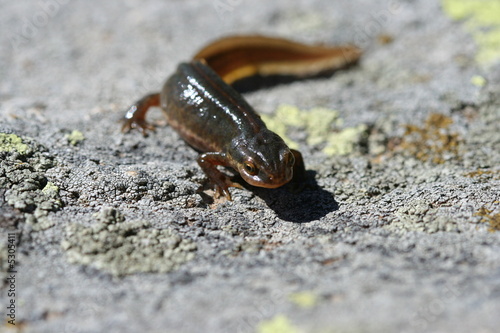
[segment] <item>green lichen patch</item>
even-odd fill
[[[471,83],[476,86],[479,87],[483,87],[487,84],[487,80],[483,77],[479,75],[474,75],[471,79]]]
[[[473,215],[476,216],[480,216],[481,218],[481,222],[490,224],[489,225],[489,227],[488,231],[492,232],[499,231],[500,231],[500,213],[493,213],[493,210],[490,210],[483,206]]]
[[[30,150],[29,146],[23,142],[22,138],[14,134],[0,133],[0,152],[16,152],[23,155],[27,154]]]
[[[474,0],[442,0],[444,12],[452,18],[456,20],[460,20],[467,19],[465,25],[467,29],[471,34],[475,40],[478,47],[478,51],[476,57],[477,62],[488,65],[496,60],[500,59],[500,1],[496,0],[484,0],[480,1]]]
[[[326,154],[331,156],[336,155],[347,155],[355,151],[357,146],[360,146],[361,142],[364,141],[367,134],[368,127],[363,124],[353,127],[349,127],[334,133],[329,134],[327,144],[323,150]]]
[[[85,140],[85,137],[82,132],[81,132],[77,130],[73,130],[72,132],[66,135],[66,139],[69,141],[67,142],[73,146],[79,145],[78,144]]]
[[[457,133],[451,132],[450,126],[453,122],[451,118],[441,114],[431,113],[423,126],[409,125],[405,125],[406,130],[400,144],[393,149],[411,155],[422,161],[429,161],[437,164],[441,164],[451,158],[457,158],[459,147],[462,141]]]
[[[296,305],[302,308],[306,309],[315,307],[318,303],[319,300],[317,295],[314,293],[310,291],[303,291],[301,292],[293,293],[289,295],[289,300]]]
[[[76,223],[70,224],[66,230],[66,238],[62,243],[62,247],[67,253],[68,260],[72,263],[86,265],[109,273],[115,276],[122,276],[137,273],[154,272],[165,273],[179,268],[182,264],[194,258],[197,248],[196,243],[183,238],[174,231],[169,229],[153,229],[147,221],[125,221],[123,215],[117,210],[110,208],[105,208],[95,216],[98,221],[89,227]]]
[[[288,317],[283,314],[279,314],[274,317],[268,320],[262,321],[258,326],[257,332],[260,333],[297,333],[301,331],[292,323]]]
[[[303,128],[307,134],[306,143],[311,146],[322,146],[324,153],[330,156],[339,155],[347,155],[355,151],[361,142],[366,140],[368,127],[362,124],[354,127],[342,128],[343,121],[339,116],[338,111],[318,107],[304,112],[295,106],[283,105],[276,110],[275,116],[269,116],[263,115],[262,117],[267,126],[283,138],[290,148],[299,149],[299,144],[290,138],[289,133],[290,129],[295,128]]]
[[[49,196],[57,196],[59,192],[59,188],[51,182],[47,182],[47,183],[43,189],[42,188],[42,193]]]

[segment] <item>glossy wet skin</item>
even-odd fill
[[[236,36],[224,38],[209,44],[197,53],[192,62],[180,64],[174,74],[167,80],[161,92],[145,96],[131,106],[126,115],[125,123],[122,130],[126,131],[132,128],[138,128],[144,135],[149,130],[154,130],[154,126],[146,122],[145,117],[150,107],[161,107],[169,123],[185,141],[201,153],[197,161],[219,194],[223,194],[230,200],[229,187],[242,187],[218,169],[218,166],[230,167],[237,171],[246,182],[255,186],[270,188],[279,187],[291,181],[299,183],[304,180],[305,168],[301,154],[297,151],[289,148],[279,136],[268,129],[260,118],[242,96],[230,86],[237,80],[256,75],[291,75],[299,77],[315,76],[325,70],[329,71],[341,68],[356,62],[361,54],[359,49],[350,45],[334,47],[308,45],[277,38],[253,35],[255,36]]]
[[[231,167],[239,172],[242,178],[251,185],[270,188],[275,188],[283,185],[290,181],[293,176],[294,156],[283,140],[276,134],[268,129],[250,105],[245,101],[241,95],[228,85],[212,70],[200,62],[196,61],[179,65],[177,70],[164,85],[161,95],[161,106],[170,124],[181,136],[188,143],[200,152],[214,152],[218,155],[217,164]],[[216,173],[213,169],[208,173]],[[214,157],[214,153],[209,156]]]

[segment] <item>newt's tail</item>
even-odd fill
[[[278,38],[254,35],[252,36],[231,36],[216,41],[206,46],[197,53],[193,58],[204,62],[216,72],[226,83],[231,84],[239,80],[258,75],[263,76],[273,76],[277,75],[303,77],[309,77],[319,75],[324,72],[330,72],[347,66],[357,62],[362,53],[360,49],[351,45],[333,47],[318,45],[309,45]]]

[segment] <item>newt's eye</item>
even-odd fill
[[[257,174],[257,169],[253,163],[251,162],[245,162],[244,164],[244,168],[246,172],[247,172],[251,175],[253,175]]]

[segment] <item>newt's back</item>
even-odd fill
[[[170,125],[175,128],[184,139],[195,148],[201,151],[221,151],[237,137],[250,138],[266,127],[264,123],[249,104],[231,87],[224,82],[214,71],[199,61],[180,64],[175,72],[165,83],[161,96],[161,105]]]

